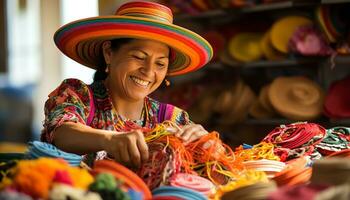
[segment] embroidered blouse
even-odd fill
[[[52,143],[54,130],[65,122],[73,122],[85,124],[93,128],[115,131],[122,131],[123,127],[119,125],[122,124],[129,123],[148,128],[153,128],[157,123],[161,123],[165,120],[170,120],[179,125],[184,125],[192,123],[186,111],[172,105],[161,103],[149,97],[145,98],[141,119],[133,121],[125,119],[118,114],[113,107],[112,102],[103,81],[95,81],[90,86],[77,79],[66,79],[54,91],[49,94],[49,97],[45,104],[45,116],[44,127],[41,134],[41,140],[45,142]],[[106,156],[106,152],[98,152],[98,154],[94,155],[95,159],[102,159]]]

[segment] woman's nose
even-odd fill
[[[150,75],[152,73],[153,69],[153,65],[151,61],[147,60],[148,61],[144,62],[144,64],[140,69],[140,71],[146,75]]]

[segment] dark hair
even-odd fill
[[[103,55],[103,51],[101,47],[101,56],[99,62],[99,64],[93,78],[94,81],[103,80],[104,80],[107,78],[108,74],[105,72],[107,65],[105,61]],[[114,52],[115,51],[119,50],[121,46],[131,42],[131,41],[135,39],[132,38],[117,38],[119,39],[115,39],[111,40],[111,48]]]

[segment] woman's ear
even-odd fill
[[[105,61],[105,62],[107,65],[111,63],[112,50],[111,47],[111,41],[104,41],[102,45],[103,54]]]

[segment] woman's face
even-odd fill
[[[169,47],[165,44],[150,40],[143,40],[135,39],[128,43],[121,46],[118,50],[114,51],[110,50],[110,42],[106,42],[103,44],[104,54],[106,62],[110,64],[107,81],[108,82],[109,89],[116,93],[121,98],[133,101],[143,100],[148,95],[158,88],[164,79],[167,73],[169,61]]]

